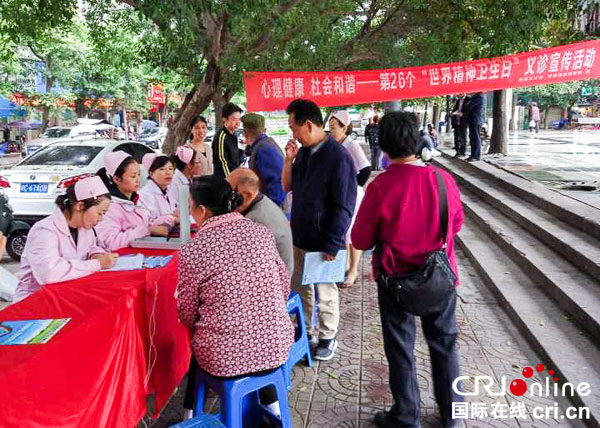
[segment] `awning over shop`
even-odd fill
[[[7,118],[15,116],[26,116],[26,110],[18,105],[5,98],[0,97],[0,118]]]

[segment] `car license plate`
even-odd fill
[[[20,187],[21,194],[22,193],[47,193],[48,191],[48,184],[42,183],[22,183]]]

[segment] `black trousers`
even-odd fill
[[[196,375],[198,365],[194,356],[192,355],[190,363],[190,367],[187,376],[187,385],[184,400],[184,409],[194,409],[195,401]],[[275,388],[271,385],[259,390],[259,399],[261,404],[266,405],[271,404],[277,401],[277,394]],[[238,378],[254,375],[265,375],[273,372],[279,368],[269,370],[246,374],[234,377],[220,377],[214,376],[215,378],[223,380],[237,379]]]
[[[401,426],[419,426],[420,398],[414,356],[415,330],[415,316],[398,309],[394,299],[382,286],[378,284],[378,295],[386,357],[389,364],[390,385],[395,405],[390,411],[390,416]],[[452,383],[459,374],[459,363],[456,348],[457,328],[455,315],[456,297],[453,297],[441,312],[421,317],[423,332],[429,347],[435,396],[444,426],[452,422],[452,403],[462,401],[459,395],[453,392]]]
[[[456,152],[460,155],[465,155],[466,151],[466,135],[467,125],[460,125],[453,128],[454,136],[454,148]]]
[[[481,125],[472,123],[469,123],[469,137],[471,148],[471,152],[470,157],[479,160],[481,153]]]
[[[370,145],[371,159],[371,170],[376,171],[380,169],[380,159],[382,151],[379,145]]]

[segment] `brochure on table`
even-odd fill
[[[61,319],[28,320],[18,321],[4,321],[0,322],[0,345],[23,345],[42,344],[46,343],[60,331],[70,320],[70,318],[65,318]]]
[[[123,271],[161,267],[165,267],[172,258],[172,256],[145,256],[142,254],[133,254],[129,255],[123,255],[118,258],[114,266],[103,271]]]

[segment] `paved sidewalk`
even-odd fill
[[[360,278],[354,286],[341,292],[341,320],[338,351],[331,362],[316,363],[313,369],[296,365],[293,376],[293,388],[290,395],[290,404],[293,409],[294,427],[373,427],[373,414],[379,410],[391,407],[392,401],[388,384],[388,370],[383,348],[376,291],[370,268],[370,256],[363,258]],[[520,373],[524,367],[544,363],[531,350],[515,330],[510,320],[489,290],[483,285],[463,253],[458,251],[461,282],[457,315],[460,335],[458,340],[462,375],[473,376],[488,375],[498,382],[501,376],[507,376],[507,384],[517,378],[523,378]],[[430,364],[427,346],[419,329],[415,353],[418,364],[418,378],[421,389],[422,423],[424,428],[440,426],[432,388]],[[559,419],[533,420],[529,415],[526,419],[504,418],[494,419],[490,417],[465,421],[468,427],[524,427],[573,426]],[[470,397],[470,401],[485,403],[491,415],[491,405],[498,401],[507,407],[512,402],[523,402],[531,415],[532,406],[553,407],[556,400],[552,397],[547,398],[515,397],[509,393],[500,399],[488,396],[481,390],[479,397]],[[149,426],[166,427],[181,417],[182,392],[178,391],[158,421],[147,421]],[[463,383],[464,390],[473,391],[472,379]],[[537,373],[527,382],[543,380]],[[208,406],[216,410],[214,398]]]
[[[540,182],[552,189],[592,206],[600,209],[600,131],[590,130],[566,130],[562,131],[550,130],[542,130],[537,134],[526,131],[510,132],[507,156],[491,155],[485,155],[481,158],[490,163],[519,175],[527,179]],[[482,151],[487,153],[487,142]],[[452,143],[452,139],[449,135],[446,140]]]

